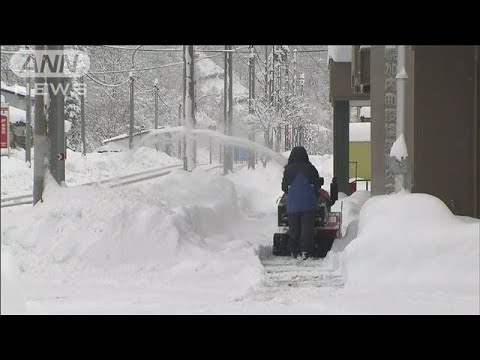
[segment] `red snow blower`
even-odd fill
[[[330,186],[330,194],[320,187],[317,198],[317,207],[315,219],[314,252],[313,257],[324,258],[331,249],[333,242],[336,238],[341,238],[341,228],[342,216],[341,212],[331,212],[331,207],[338,198],[338,186],[336,177],[334,177]],[[278,220],[279,232],[274,234],[273,239],[273,255],[280,256],[289,256],[290,252],[289,243],[290,239],[289,235],[288,216],[286,207],[287,201],[287,195],[285,192],[281,197],[278,203]],[[323,178],[321,178],[321,183],[323,186]]]

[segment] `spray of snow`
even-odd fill
[[[167,127],[163,129],[159,129],[151,130],[141,141],[140,145],[152,147],[157,143],[164,141],[164,135],[167,133],[171,134],[173,139],[180,137],[180,136],[205,137],[213,139],[218,143],[234,145],[240,146],[246,149],[255,150],[258,154],[262,154],[270,157],[280,165],[283,166],[287,164],[287,159],[281,154],[276,152],[269,148],[257,143],[244,138],[225,135],[219,132],[206,129],[197,129],[187,130],[182,126],[177,126],[175,127]]]
[[[284,168],[276,163],[272,162],[268,162],[265,167],[260,163],[257,164],[255,170],[249,169],[245,167],[239,171],[228,175],[229,179],[234,182],[238,193],[240,209],[246,213],[269,214],[276,214],[277,210],[277,206],[276,202],[282,194],[281,183]]]

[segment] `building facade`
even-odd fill
[[[479,89],[480,79],[479,45],[462,46],[415,46],[405,46],[405,68],[407,76],[405,92],[405,119],[404,134],[409,157],[404,164],[406,169],[406,188],[412,192],[430,194],[442,200],[454,214],[479,218],[480,154],[480,119],[479,115],[480,99]],[[371,108],[371,195],[389,194],[395,191],[394,179],[397,169],[390,155],[391,146],[398,136],[396,132],[397,112],[397,65],[398,47],[374,45],[363,51],[368,57],[369,64],[368,79],[366,74],[358,75],[364,70],[351,60],[350,68],[345,64],[344,75],[349,74],[352,79],[356,76],[368,85],[368,92],[355,87],[355,81],[351,81],[351,90],[354,95],[360,94],[368,95]],[[358,59],[361,46],[352,46],[352,59]],[[337,74],[331,74],[331,82],[345,81]],[[334,115],[334,122],[344,123],[344,119]],[[349,165],[340,155],[341,168]],[[330,97],[335,108],[336,98]],[[334,153],[341,153],[341,149],[335,149]],[[363,57],[363,67],[367,60]]]

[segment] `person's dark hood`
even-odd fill
[[[292,163],[309,163],[309,158],[307,152],[305,148],[301,146],[298,146],[293,148],[290,154],[288,161],[288,165]]]

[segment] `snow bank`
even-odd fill
[[[1,315],[10,314],[24,314],[26,310],[25,298],[20,277],[18,265],[12,255],[2,246],[1,253]]]
[[[467,292],[478,296],[479,286],[479,256],[480,222],[476,219],[464,220],[454,216],[441,200],[426,194],[410,194],[405,191],[392,195],[376,196],[367,201],[361,210],[357,237],[345,250],[345,265],[347,285],[351,287],[374,288],[415,288],[427,291],[433,290],[460,293]]]
[[[236,191],[232,182],[222,177],[211,175],[200,170],[190,173],[178,170],[157,181],[140,186],[133,191],[127,187],[115,188],[101,187],[82,187],[60,188],[52,179],[48,179],[44,195],[45,202],[24,210],[21,219],[13,213],[6,213],[2,223],[2,243],[16,250],[26,271],[42,271],[60,264],[62,269],[74,270],[89,265],[102,267],[116,265],[144,265],[167,263],[181,253],[184,247],[201,245],[204,238],[214,235],[230,224],[237,215]],[[24,218],[32,219],[27,227]]]
[[[12,106],[9,106],[9,122],[12,123],[18,123],[16,122],[22,123],[26,123],[26,111]]]
[[[163,152],[157,151],[153,148],[145,147],[140,147],[130,151],[115,152],[95,153],[88,153],[86,157],[82,156],[81,152],[68,151],[66,163],[66,181],[67,185],[74,185],[123,175],[153,168],[178,164],[182,164],[179,159],[170,156]]]
[[[17,94],[19,94],[25,96],[26,96],[27,91],[25,86],[22,86],[18,84],[10,85],[3,81],[1,81],[1,86],[0,84],[1,89]],[[30,96],[33,97],[35,96],[35,89],[31,89],[31,93]]]
[[[29,168],[29,163],[25,162],[25,150],[21,148],[16,149],[10,149],[10,159],[6,156],[2,156],[0,160],[1,164],[1,195],[24,193],[31,191],[33,186],[33,166]],[[32,152],[32,159],[33,157],[33,150]]]
[[[338,212],[342,212],[342,224],[341,228],[344,239],[336,239],[331,249],[338,249],[340,252],[356,235],[356,225],[349,229],[350,224],[358,222],[360,210],[364,204],[370,197],[370,191],[355,191],[352,195],[348,196],[342,193],[339,193],[339,198],[332,207],[332,211]]]
[[[131,151],[96,153],[88,153],[86,157],[82,156],[81,152],[75,152],[67,149],[67,157],[65,163],[66,169],[65,173],[66,179],[66,184],[70,186],[97,181],[159,167],[172,165],[181,164],[181,161],[164,153],[148,147],[140,147]],[[10,158],[3,156],[1,158],[1,189],[2,195],[13,195],[31,192],[33,187],[33,178],[34,148],[31,154],[32,162],[32,166],[25,162],[25,151],[20,148],[18,149],[11,149]]]

